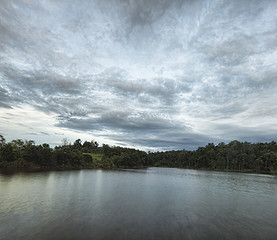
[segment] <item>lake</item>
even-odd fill
[[[0,239],[129,239],[256,239],[277,239],[277,177],[268,175],[203,171],[180,169],[158,168],[150,168],[138,170],[90,170],[60,171],[8,174],[0,173]]]

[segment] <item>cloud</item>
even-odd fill
[[[193,148],[204,145],[208,142],[217,142],[235,139],[256,141],[274,138],[277,130],[275,126],[277,111],[276,106],[277,72],[276,9],[277,5],[276,1],[237,1],[148,0],[135,1],[131,0],[56,1],[48,0],[42,2],[17,0],[0,2],[0,112],[12,114],[15,120],[21,117],[20,107],[32,106],[32,111],[37,111],[37,115],[44,114],[53,118],[51,133],[38,129],[37,135],[49,138],[58,134],[86,134],[93,134],[94,138],[103,137],[109,142],[146,149]],[[1,118],[5,125],[10,122],[9,130],[19,134],[35,133],[27,123],[24,129],[17,130],[12,127],[14,121],[6,114],[1,114],[7,119]],[[47,126],[42,120],[41,124]]]
[[[9,104],[9,103],[11,100],[8,94],[8,91],[0,86],[0,107],[5,108],[11,108]]]

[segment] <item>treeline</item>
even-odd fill
[[[153,162],[155,166],[166,167],[188,168],[191,169],[207,169],[211,170],[234,171],[248,172],[267,173],[277,174],[277,144],[273,141],[269,143],[257,143],[253,144],[248,142],[231,141],[228,145],[222,142],[217,145],[210,143],[204,147],[200,147],[194,151],[178,151],[158,152],[149,154],[149,159]]]
[[[198,169],[204,169],[226,171],[236,171],[247,172],[268,173],[277,174],[277,146],[276,142],[254,144],[247,142],[232,141],[228,144],[220,143],[217,145],[210,143],[204,147],[199,147],[196,151],[181,150],[177,151],[155,152],[148,152],[116,146],[110,146],[104,143],[101,147],[96,141],[87,142],[86,140],[83,144],[79,138],[72,144],[66,142],[61,146],[57,146],[52,148],[47,144],[35,145],[34,141],[24,141],[20,139],[6,142],[4,137],[0,135],[0,168],[33,169],[62,169],[95,168],[115,169],[116,168],[140,168],[153,166],[160,167],[168,167]]]
[[[73,144],[64,142],[63,146],[57,146],[52,148],[47,144],[35,145],[34,141],[17,139],[7,143],[4,137],[0,134],[0,168],[32,169],[67,169],[90,168],[103,168],[107,169],[120,168],[140,168],[149,166],[147,162],[147,153],[143,151],[128,148],[118,147],[111,147],[105,143],[100,147],[96,141],[90,141],[92,142],[85,141],[83,144],[79,138]]]

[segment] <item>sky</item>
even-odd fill
[[[0,133],[9,141],[16,139],[34,140],[38,145],[45,142],[58,146],[65,138],[72,142],[79,138],[83,140],[135,148],[150,151],[160,151],[176,149],[185,149],[192,150],[210,143],[229,142],[233,140],[256,142],[277,141],[277,0],[210,0],[70,0],[0,0]]]

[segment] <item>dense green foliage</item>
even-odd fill
[[[246,142],[233,141],[228,144],[220,143],[216,146],[212,143],[210,143],[204,147],[200,147],[195,151],[186,151],[184,150],[180,151],[158,152],[149,154],[149,158],[153,162],[155,166],[160,166],[184,168],[199,169],[221,170],[228,171],[241,171],[246,172],[269,173],[277,173],[277,146],[276,142],[250,144],[252,143]]]
[[[222,143],[215,145],[211,143],[204,147],[200,147],[194,151],[181,150],[177,151],[157,152],[154,153],[116,146],[112,147],[104,143],[100,148],[98,143],[94,141],[82,143],[79,138],[72,144],[65,143],[61,146],[57,146],[53,149],[47,144],[37,145],[32,141],[24,141],[20,139],[7,143],[2,135],[0,135],[0,168],[18,168],[59,169],[82,168],[103,168],[107,169],[120,168],[139,168],[152,166],[165,167],[172,167],[196,169],[204,169],[230,171],[257,172],[258,173],[277,173],[277,146],[276,142],[252,144],[248,142],[233,141],[228,144]]]
[[[55,169],[88,168],[128,168],[143,167],[147,166],[147,154],[146,152],[133,149],[118,147],[110,147],[109,145],[103,144],[100,148],[98,143],[93,141],[90,142],[86,141],[82,144],[81,140],[77,139],[72,145],[65,142],[62,146],[56,146],[55,148],[51,148],[48,144],[37,145],[32,141],[24,141],[20,139],[7,143],[6,142],[3,136],[0,135],[0,168],[44,169]]]

